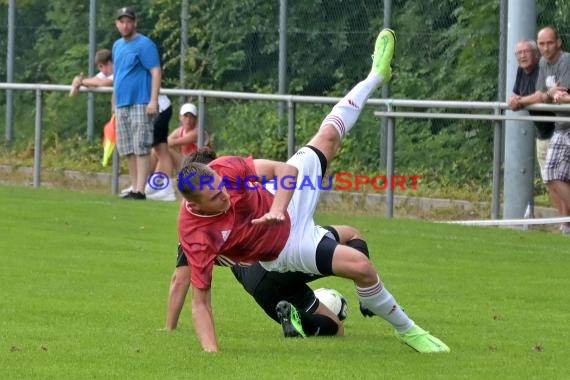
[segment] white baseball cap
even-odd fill
[[[197,116],[197,109],[195,105],[191,103],[185,103],[180,109],[180,115],[185,115],[183,114],[189,113],[194,114],[192,115]]]

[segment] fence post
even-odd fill
[[[381,122],[380,145],[379,149],[380,151],[380,167],[383,167],[387,165],[387,157],[386,159],[387,151],[387,118],[382,118]],[[383,23],[384,28],[391,28],[392,10],[392,0],[384,0],[384,6]],[[390,84],[388,83],[382,87],[382,97],[386,99],[390,97]]]
[[[289,100],[288,105],[288,158],[292,157],[295,151],[295,134],[296,112],[296,104],[291,100]],[[323,175],[326,173],[322,173]]]
[[[279,48],[278,71],[278,93],[282,95],[287,93],[287,0],[280,0],[279,15]],[[284,117],[285,102],[278,102],[278,123],[277,138],[282,138],[282,124]]]
[[[90,0],[89,5],[89,56],[88,77],[95,76],[94,65],[96,51],[96,18],[97,0]],[[94,137],[95,111],[95,92],[89,91],[87,98],[87,130],[86,134],[89,142],[92,142]]]
[[[198,100],[198,147],[203,147],[205,144],[205,140],[204,135],[206,119],[206,111],[205,98],[203,95],[199,95]]]
[[[112,166],[111,191],[112,195],[118,195],[119,193],[119,186],[120,158],[117,147],[116,146],[113,153]]]
[[[186,83],[185,66],[187,50],[188,38],[188,0],[182,0],[181,7],[181,14],[180,49],[180,61],[179,82],[182,89],[186,88]],[[182,106],[186,101],[184,95],[179,95],[179,105]]]
[[[504,176],[504,195],[503,218],[507,219],[522,218],[529,201],[533,196],[534,159],[534,125],[530,122],[507,120],[505,124],[505,153]],[[508,43],[507,56],[507,89],[511,90],[516,78],[517,64],[514,54],[516,43],[522,39],[534,39],[536,34],[536,0],[509,0],[508,9],[509,31],[507,38]],[[507,116],[514,111],[507,110]]]
[[[386,218],[393,218],[394,206],[394,196],[392,188],[392,180],[394,173],[394,156],[395,134],[395,117],[387,117],[387,125],[386,144],[387,150],[386,163],[387,161],[386,170],[387,171],[386,175],[389,180],[390,184],[386,189]],[[387,103],[387,111],[389,112],[393,111],[392,103]]]
[[[14,46],[15,24],[15,9],[16,7],[15,0],[10,0],[8,7],[7,54],[6,69],[6,81],[9,83],[13,82],[14,66]],[[13,89],[6,89],[6,120],[5,131],[6,147],[10,149],[13,139]]]
[[[498,219],[499,217],[500,204],[501,174],[501,167],[503,152],[503,137],[504,133],[503,122],[497,119],[494,123],[494,131],[493,164],[492,202],[491,213],[491,219]],[[501,115],[501,110],[499,105],[495,110],[495,115]]]
[[[33,177],[33,188],[39,188],[41,183],[41,163],[42,141],[42,115],[43,111],[42,98],[42,94],[41,89],[37,88],[36,91],[36,104],[35,127],[35,137],[34,154]]]

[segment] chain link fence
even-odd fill
[[[391,4],[391,27],[397,32],[398,40],[390,96],[394,98],[481,101],[498,100],[499,84],[500,1],[466,0],[434,0],[416,1],[394,0]],[[189,1],[189,34],[184,67],[190,88],[277,92],[279,53],[279,1],[248,0],[235,4],[225,1]],[[305,95],[340,95],[368,72],[374,36],[384,23],[384,2],[372,0],[306,2],[302,0],[288,0],[287,5],[287,93]],[[414,120],[398,119],[396,130],[396,171],[402,174],[424,173],[424,186],[464,186],[486,194],[490,191],[493,131],[491,123],[468,120]],[[87,5],[55,2],[40,5],[26,4],[17,6],[14,82],[68,84],[75,73],[87,68]],[[283,159],[286,154],[286,119],[279,119],[279,105],[267,102],[216,100],[208,101],[206,127],[214,137],[215,147],[222,153],[250,153]],[[180,69],[180,0],[131,1],[139,16],[139,30],[156,40],[163,57],[165,72],[164,87],[177,87]],[[70,99],[62,92],[45,96],[45,141],[47,148],[56,151],[68,140],[78,141],[74,145],[85,144],[84,133],[87,120],[85,95]],[[383,171],[380,163],[382,130],[372,108],[366,108],[352,135],[346,142],[335,165],[356,171],[374,172]],[[14,103],[15,136],[24,148],[32,143],[34,120],[34,93],[18,93]],[[539,0],[537,4],[537,27],[553,24],[558,27],[565,46],[569,40],[570,24],[565,0]],[[117,36],[112,20],[117,6],[115,2],[99,0],[97,10],[97,48],[109,47]],[[298,142],[302,143],[312,134],[330,107],[305,104],[297,108]],[[110,96],[97,93],[95,121],[98,134],[110,114]],[[0,59],[6,60],[6,26],[0,29]],[[7,20],[6,0],[0,8],[1,19]],[[0,95],[0,108],[5,112],[5,96]],[[177,116],[171,121],[171,129],[176,128]],[[5,67],[0,67],[0,75],[6,77]],[[175,98],[175,116],[180,100]]]

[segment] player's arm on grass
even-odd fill
[[[204,351],[209,352],[217,352],[218,348],[212,311],[211,304],[211,287],[204,289],[202,289],[192,286],[192,316],[195,329]]]
[[[289,190],[289,186],[282,186],[282,178],[288,177],[297,178],[298,170],[293,166],[282,162],[262,159],[256,159],[254,162],[256,174],[259,178],[271,178],[276,177],[277,179],[276,190],[272,205],[269,211],[260,218],[251,220],[253,224],[273,224],[282,222],[285,218],[285,213],[289,203],[293,195],[295,186],[290,186],[294,188]]]

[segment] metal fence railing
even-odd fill
[[[382,99],[368,99],[367,105],[380,106],[386,110],[374,112],[377,117],[387,118],[387,175],[394,175],[394,133],[395,119],[400,118],[479,120],[489,121],[494,128],[493,171],[491,219],[497,219],[499,214],[501,183],[501,167],[504,148],[503,139],[504,130],[503,122],[507,120],[528,121],[570,121],[570,117],[526,116],[511,112],[504,113],[508,108],[505,102],[478,102]],[[168,95],[196,97],[198,101],[198,115],[206,115],[206,99],[212,98],[283,102],[288,105],[287,122],[288,156],[293,155],[295,148],[296,105],[301,103],[320,104],[335,104],[342,98],[336,97],[303,96],[200,90],[161,89],[161,93]],[[33,182],[34,187],[41,187],[42,135],[43,93],[50,91],[69,92],[70,86],[60,85],[10,83],[0,83],[0,90],[35,91],[35,116]],[[487,114],[464,112],[453,113],[405,111],[399,110],[408,108],[443,109],[475,111],[487,111]],[[117,195],[119,171],[118,157],[116,153],[113,159],[112,184],[111,192]],[[532,110],[553,111],[570,111],[570,105],[544,105],[527,107]],[[388,218],[393,216],[393,192],[388,186],[386,196],[386,210]],[[205,127],[203,118],[198,116],[199,146],[203,145]],[[82,88],[81,92],[90,92],[111,93],[113,88],[104,87],[89,89]]]

